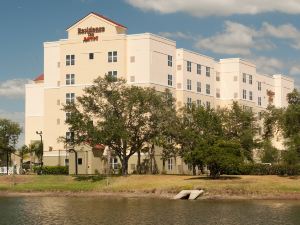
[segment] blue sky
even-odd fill
[[[87,14],[92,11],[102,14],[128,27],[128,34],[148,32],[159,34],[177,41],[177,46],[193,50],[211,56],[216,59],[232,57],[239,57],[251,60],[258,65],[258,72],[271,74],[280,73],[292,76],[296,80],[296,85],[300,86],[300,0],[230,0],[103,0],[1,0],[0,5],[0,105],[0,117],[10,118],[23,124],[24,118],[24,83],[43,72],[43,41],[54,41],[66,37],[65,29]]]

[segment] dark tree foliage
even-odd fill
[[[151,88],[145,88],[134,86],[128,86],[124,79],[117,79],[111,76],[106,76],[103,78],[100,77],[95,80],[93,85],[84,89],[84,93],[81,97],[77,97],[76,103],[71,103],[65,106],[64,110],[71,114],[66,122],[69,126],[70,131],[74,132],[74,136],[69,140],[67,140],[69,144],[78,145],[86,144],[93,147],[99,144],[103,144],[109,147],[120,160],[122,165],[122,174],[125,175],[128,173],[128,160],[135,153],[139,154],[157,135],[159,131],[161,122],[164,117],[164,112],[169,110],[170,105],[166,99],[166,94],[158,92]]]

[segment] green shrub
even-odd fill
[[[236,167],[229,167],[225,169],[227,170],[222,171],[222,174],[233,175],[278,175],[282,176],[286,175],[291,176],[300,175],[300,165],[291,165],[277,164],[273,165],[261,164],[242,164]]]
[[[69,174],[69,170],[68,166],[47,166],[39,167],[41,166],[37,166],[33,168],[35,173],[39,174],[48,175],[67,175]]]

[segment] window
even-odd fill
[[[220,98],[220,89],[216,89],[216,98]]]
[[[168,55],[168,66],[171,67],[172,67],[172,56],[170,55]]]
[[[71,118],[71,114],[72,113],[68,112],[66,114],[66,120],[70,119]]]
[[[206,84],[206,94],[210,94],[210,84]]]
[[[206,67],[206,76],[209,77],[210,77],[210,67]]]
[[[66,66],[75,65],[75,55],[66,55]]]
[[[201,92],[201,82],[197,82],[197,92]]]
[[[74,103],[75,101],[75,93],[66,93],[66,103]]]
[[[109,71],[108,74],[109,76],[113,76],[113,77],[117,78],[117,71]]]
[[[111,169],[116,170],[118,169],[118,161],[116,157],[112,157],[114,158],[110,158],[110,165]]]
[[[191,84],[191,80],[189,79],[187,79],[187,90],[191,90],[192,88]]]
[[[75,83],[75,74],[66,74],[66,85],[74,85]]]
[[[89,53],[89,58],[90,60],[94,59],[94,53]]]
[[[252,91],[249,91],[249,100],[253,100],[253,96]]]
[[[258,105],[261,106],[262,105],[261,98],[262,97],[258,97]]]
[[[216,74],[216,81],[220,81],[220,73],[218,71]]]
[[[168,74],[168,86],[172,86],[173,82],[172,81],[172,75]]]
[[[117,62],[117,51],[112,51],[114,52],[108,52],[108,62]]]
[[[261,87],[261,82],[258,82],[258,89],[260,92],[262,88]]]
[[[199,64],[197,64],[197,74],[201,74],[201,65]]]
[[[69,166],[69,159],[65,159],[64,161],[64,165],[67,166]]]
[[[135,56],[131,56],[130,58],[130,62],[133,63],[135,62]]]
[[[167,162],[168,170],[173,170],[173,159],[171,158],[169,158]]]
[[[190,72],[191,72],[191,62],[189,61],[187,61],[187,71]]]
[[[247,77],[246,73],[243,73],[243,83],[246,83],[246,77]]]
[[[247,94],[246,90],[243,90],[243,99],[247,99]]]
[[[262,118],[262,112],[260,112],[262,111],[258,112],[258,119],[261,120]]]
[[[253,85],[252,84],[252,75],[249,75],[249,84]]]
[[[206,108],[210,109],[211,105],[209,101],[207,101],[206,104]]]
[[[66,133],[66,141],[69,142],[73,142],[74,140],[74,132],[69,132],[71,131],[67,132]]]
[[[189,96],[187,99],[187,105],[190,109],[192,105],[192,100]]]
[[[80,165],[82,165],[83,160],[81,159],[83,158],[78,158],[77,160],[77,164]]]
[[[197,107],[200,107],[201,105],[201,100],[197,100]]]

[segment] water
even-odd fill
[[[0,225],[57,225],[92,225],[96,224],[115,225],[150,225],[154,224],[183,225],[219,225],[223,224],[230,225],[300,225],[300,202],[294,201],[224,201],[202,200],[194,201],[154,199],[128,198],[130,199],[101,197],[94,198],[70,197],[27,197],[19,198],[0,198]]]

